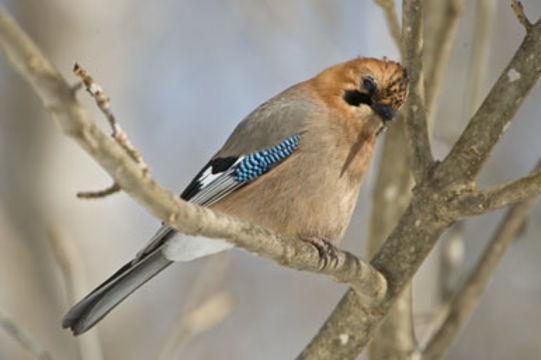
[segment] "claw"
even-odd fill
[[[325,269],[329,263],[329,258],[336,265],[338,262],[338,256],[336,247],[332,244],[329,240],[320,238],[309,238],[303,240],[315,246],[318,251],[320,257],[322,261],[322,265],[319,270]]]

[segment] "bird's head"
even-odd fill
[[[369,108],[380,117],[384,122],[393,118],[404,102],[408,91],[408,79],[406,69],[396,62],[385,59],[361,58],[361,57],[329,68],[325,70],[315,78],[319,92],[336,106],[349,112],[354,111],[366,112]]]

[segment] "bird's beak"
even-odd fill
[[[376,113],[381,117],[384,122],[390,120],[391,120],[395,117],[396,113],[395,112],[390,104],[382,104],[375,102],[371,106],[375,113]]]

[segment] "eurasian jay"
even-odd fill
[[[408,83],[406,71],[400,64],[386,59],[357,58],[350,61],[330,67],[311,79],[291,87],[259,106],[238,125],[224,145],[201,170],[180,196],[185,200],[267,228],[289,239],[297,239],[311,242],[318,248],[340,240],[350,220],[365,172],[372,154],[376,137],[404,102]],[[228,249],[233,246],[222,240],[188,236],[163,225],[136,257],[73,307],[64,318],[62,327],[71,329],[75,335],[87,331],[136,289],[175,261],[188,261]]]

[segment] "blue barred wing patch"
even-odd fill
[[[297,149],[300,139],[300,135],[294,135],[271,148],[259,151],[251,154],[239,156],[230,156],[226,158],[214,158],[202,169],[181,195],[183,199],[202,206],[210,206],[224,197],[269,171],[289,156]]]
[[[235,180],[239,182],[248,182],[267,172],[275,165],[287,158],[297,148],[300,137],[299,135],[295,135],[270,149],[261,151],[245,156],[238,164],[235,173]]]

